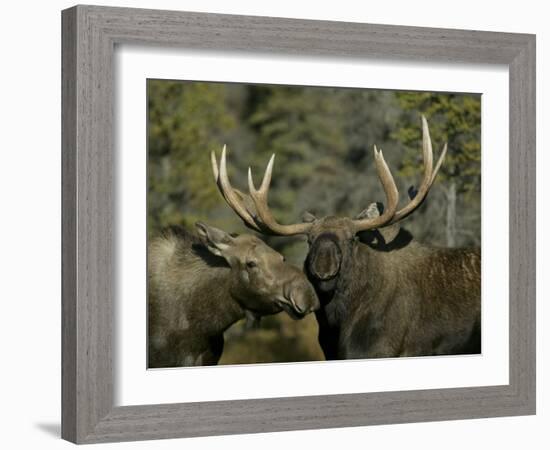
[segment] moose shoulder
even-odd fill
[[[199,222],[196,226],[198,235],[192,234],[179,226],[165,230],[163,234],[151,240],[148,251],[148,330],[149,334],[148,367],[169,367],[216,364],[221,356],[224,343],[223,333],[231,325],[245,316],[252,319],[286,310],[293,318],[299,318],[319,307],[318,299],[312,287],[301,270],[284,262],[283,256],[252,235],[232,236],[222,231]]]
[[[249,196],[232,188],[227,176],[225,147],[222,153],[219,170],[214,155],[212,161],[214,175],[225,199],[247,226],[261,232],[283,236],[307,235],[309,249],[304,268],[320,299],[321,307],[316,313],[319,326],[319,341],[327,359],[337,359],[477,353],[481,350],[480,311],[481,262],[479,249],[455,249],[433,248],[416,242],[406,230],[400,229],[397,223],[415,211],[425,199],[443,162],[447,148],[445,144],[434,170],[432,145],[426,119],[422,117],[422,144],[424,164],[423,178],[416,194],[406,205],[398,210],[398,190],[381,151],[374,147],[375,165],[386,196],[386,202],[382,210],[371,213],[366,210],[355,218],[329,216],[320,218],[307,214],[301,223],[286,225],[277,223],[266,202],[273,169],[273,156],[269,162],[260,188],[256,189],[249,170]]]

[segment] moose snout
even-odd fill
[[[297,316],[301,317],[320,308],[320,303],[314,289],[309,282],[302,280],[298,282],[292,282],[286,285],[284,291],[284,296],[290,305],[293,311]]]
[[[307,262],[310,274],[319,280],[329,280],[333,278],[339,273],[342,257],[342,253],[338,245],[331,237],[327,236],[328,237],[319,237],[314,243],[310,251]]]

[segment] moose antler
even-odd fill
[[[254,203],[258,217],[261,222],[262,226],[274,234],[283,236],[287,236],[301,234],[307,234],[313,223],[299,223],[288,225],[283,225],[278,223],[273,216],[269,208],[267,201],[268,193],[271,180],[275,154],[273,154],[268,162],[261,185],[259,189],[255,188],[252,176],[251,168],[248,169],[248,184],[250,195]]]
[[[254,205],[255,213],[244,205],[245,194],[237,193],[231,186],[227,176],[226,167],[225,147],[223,148],[220,164],[219,174],[215,157],[212,152],[212,165],[215,178],[222,194],[228,203],[246,224],[257,231],[266,232],[277,235],[286,236],[301,234],[307,234],[312,226],[312,222],[307,222],[284,225],[277,222],[269,208],[267,199],[272,176],[275,154],[271,157],[266,168],[260,188],[255,187],[250,166],[248,172],[248,180],[249,194]],[[387,206],[384,213],[380,216],[375,218],[368,218],[354,221],[358,231],[379,227],[391,219],[397,207],[398,193],[394,180],[381,152],[375,147],[374,151],[376,167],[387,197]]]
[[[428,124],[426,118],[422,114],[422,139],[424,170],[424,174],[422,182],[415,194],[406,206],[396,211],[397,199],[397,190],[391,192],[392,196],[388,195],[388,189],[385,188],[388,203],[385,207],[383,214],[372,218],[358,219],[354,220],[357,231],[364,231],[375,228],[380,228],[394,224],[408,216],[421,205],[427,195],[444,160],[447,150],[447,144],[445,144],[434,170],[433,165],[433,153]],[[379,176],[383,184],[385,183],[380,171],[378,163]],[[375,145],[375,160],[377,157],[377,151]]]
[[[364,231],[375,228],[379,228],[385,225],[391,220],[395,213],[398,205],[399,193],[392,175],[383,157],[382,150],[379,151],[375,145],[374,148],[374,156],[378,175],[384,189],[387,201],[387,203],[382,214],[376,217],[369,217],[362,219],[357,219],[353,220],[354,226],[356,232]]]
[[[396,212],[392,219],[386,224],[388,225],[393,224],[403,219],[409,215],[422,204],[435,180],[437,174],[443,162],[447,152],[447,143],[444,144],[441,154],[436,164],[435,170],[433,167],[433,153],[432,146],[428,124],[424,115],[422,115],[422,139],[424,170],[424,175],[420,186],[414,198],[404,207]]]
[[[249,196],[232,187],[227,176],[226,159],[226,146],[222,151],[219,170],[214,152],[211,153],[212,168],[217,185],[223,197],[229,205],[249,227],[259,232],[285,236],[301,234],[307,234],[312,226],[312,222],[307,222],[284,225],[277,222],[270,211],[267,200],[273,169],[275,154],[269,159],[260,188],[256,190],[250,166],[248,170],[248,178]],[[395,223],[406,217],[421,205],[434,181],[447,152],[447,144],[445,144],[434,171],[433,164],[433,153],[427,120],[422,116],[424,174],[422,182],[417,193],[406,206],[397,211],[399,195],[395,182],[381,151],[374,146],[374,155],[377,172],[385,193],[387,201],[383,213],[378,216],[368,216],[352,221],[356,232],[387,226]]]
[[[256,231],[261,232],[261,231],[253,217],[253,213],[249,210],[252,209],[246,205],[245,195],[232,187],[227,174],[226,159],[226,146],[224,145],[221,156],[219,171],[215,153],[211,151],[211,162],[214,178],[220,192],[228,204],[239,216],[245,223],[249,227]]]
[[[217,185],[223,197],[229,205],[245,223],[249,227],[259,232],[285,236],[300,234],[306,234],[309,230],[312,224],[310,223],[301,223],[290,225],[284,225],[277,223],[272,214],[267,203],[267,197],[273,169],[274,155],[271,158],[266,169],[262,183],[259,189],[255,188],[250,167],[248,173],[249,196],[232,187],[227,174],[226,159],[226,146],[224,145],[221,156],[219,170],[214,151],[211,154],[211,163],[214,176]]]

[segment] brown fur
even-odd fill
[[[392,242],[369,246],[353,235],[353,229],[346,218],[326,218],[317,222],[309,236],[311,247],[304,268],[317,291],[323,307],[316,313],[320,328],[319,340],[327,359],[337,359],[479,353],[481,349],[480,335],[481,291],[481,261],[479,249],[455,249],[433,248],[414,241],[409,233],[402,228]],[[317,251],[328,238],[335,243],[341,253],[340,262],[323,261],[336,253]],[[340,268],[337,275],[325,280],[316,273],[336,263]],[[374,232],[363,234],[362,239],[372,244]]]
[[[232,237],[218,230],[202,225],[197,229],[204,234],[202,239],[178,227],[169,229],[150,241],[148,253],[148,367],[168,367],[217,364],[223,349],[223,333],[231,325],[248,314],[255,316],[277,313],[284,309],[298,318],[318,307],[318,301],[311,286],[301,271],[283,262],[283,257],[254,236],[247,235]],[[245,266],[252,258],[258,266],[251,268]]]

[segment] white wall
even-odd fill
[[[47,2],[5,2],[2,6],[0,27],[2,55],[0,94],[0,187],[2,210],[8,212],[0,218],[0,266],[3,309],[1,313],[2,359],[0,397],[3,428],[0,437],[3,448],[61,448],[70,445],[59,439],[60,395],[60,10],[73,5],[71,1],[51,0]],[[550,102],[548,65],[550,33],[542,1],[486,2],[466,0],[450,3],[438,1],[391,1],[369,3],[347,0],[332,2],[224,0],[168,1],[120,1],[100,2],[110,5],[364,22],[537,33],[537,122],[538,128],[538,211],[539,231],[548,226],[548,211],[542,211],[543,190],[548,192],[550,181],[542,179],[543,165],[547,165],[542,150],[548,140],[548,132],[542,126],[550,120],[547,106]],[[492,447],[500,449],[543,448],[542,438],[548,439],[550,397],[544,379],[543,366],[548,364],[548,332],[541,327],[549,322],[548,308],[544,308],[543,277],[543,249],[549,250],[544,234],[539,232],[538,341],[538,416],[492,419],[269,434],[121,444],[120,448],[175,448],[184,445],[188,448],[199,449],[221,446],[233,448],[276,448],[304,444],[318,448],[330,448],[343,445],[390,448],[455,449]]]

